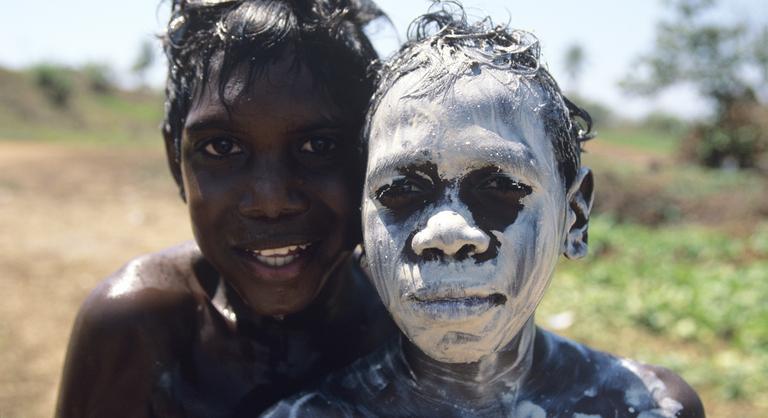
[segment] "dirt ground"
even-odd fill
[[[159,249],[191,237],[185,208],[166,169],[160,143],[155,147],[102,147],[10,142],[1,141],[0,146],[0,294],[3,298],[0,308],[0,418],[52,416],[61,369],[71,325],[79,305],[96,283],[134,256]]]

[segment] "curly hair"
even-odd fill
[[[166,137],[169,160],[180,162],[180,146],[183,128],[195,94],[208,80],[214,69],[218,75],[218,93],[222,98],[226,83],[238,66],[248,64],[249,84],[269,65],[284,57],[289,57],[308,68],[318,84],[339,107],[356,115],[361,122],[374,87],[374,81],[368,67],[378,57],[363,28],[368,22],[385,15],[369,0],[173,0],[171,14],[165,33],[162,38],[168,65],[163,130]],[[178,173],[173,174],[179,184]]]
[[[434,98],[442,94],[447,94],[458,79],[470,74],[479,74],[486,68],[508,73],[523,81],[540,86],[544,107],[536,110],[543,116],[545,128],[552,139],[554,152],[560,174],[567,189],[576,177],[580,164],[581,144],[593,137],[592,120],[589,114],[564,96],[551,74],[541,65],[539,40],[532,34],[522,30],[515,30],[502,26],[494,26],[490,17],[470,24],[462,7],[457,2],[435,2],[427,14],[422,15],[411,23],[408,30],[408,40],[393,57],[377,66],[377,86],[367,113],[363,137],[368,139],[372,118],[386,93],[404,76],[415,71],[423,71],[418,82],[405,94],[407,98]]]

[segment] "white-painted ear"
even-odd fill
[[[581,167],[567,195],[568,208],[565,239],[563,245],[563,254],[570,259],[577,259],[586,256],[588,249],[588,224],[594,198],[594,184],[592,172],[589,168]]]

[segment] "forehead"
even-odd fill
[[[411,93],[424,85],[423,73],[418,71],[404,76],[386,93],[372,119],[369,141],[369,168],[374,171],[386,171],[423,160],[436,163],[446,177],[454,177],[469,169],[494,165],[502,168],[513,167],[517,171],[534,172],[538,177],[555,173],[554,156],[551,139],[545,128],[540,110],[545,104],[541,88],[523,77],[485,68],[480,74],[461,76],[449,90],[434,97],[413,97]]]
[[[225,120],[230,122],[245,118],[250,118],[255,112],[267,118],[291,120],[296,119],[303,120],[310,116],[320,121],[347,121],[347,113],[336,104],[323,86],[312,74],[309,68],[291,54],[287,54],[277,61],[252,69],[247,62],[238,64],[226,77],[222,86],[220,60],[212,61],[208,78],[205,82],[196,85],[186,125],[194,124],[197,120]]]
[[[231,103],[239,99],[247,99],[260,91],[271,94],[281,94],[294,95],[303,92],[307,94],[315,94],[323,90],[322,86],[302,60],[291,52],[285,52],[277,60],[266,62],[252,62],[246,59],[226,69],[222,67],[225,54],[221,52],[214,55],[208,65],[205,82],[199,82],[195,85],[193,98],[204,99],[208,96],[217,96],[221,90],[227,103]]]

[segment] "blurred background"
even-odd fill
[[[590,234],[591,254],[586,260],[562,262],[537,317],[540,325],[603,350],[672,368],[698,389],[710,417],[768,417],[768,172],[768,3],[763,0],[652,0],[640,2],[540,0],[536,2],[477,0],[464,2],[471,17],[492,16],[494,22],[532,31],[540,38],[546,64],[568,95],[594,115],[598,137],[587,144],[584,160],[596,173],[597,199]],[[160,134],[165,64],[156,35],[162,32],[171,4],[157,0],[73,0],[65,2],[3,2],[0,17],[0,295],[0,418],[51,416],[66,343],[77,308],[96,283],[132,257],[191,238],[186,212],[166,167]],[[428,8],[428,1],[380,0],[397,31],[380,22],[369,28],[383,57],[389,55],[405,35],[408,22]]]

